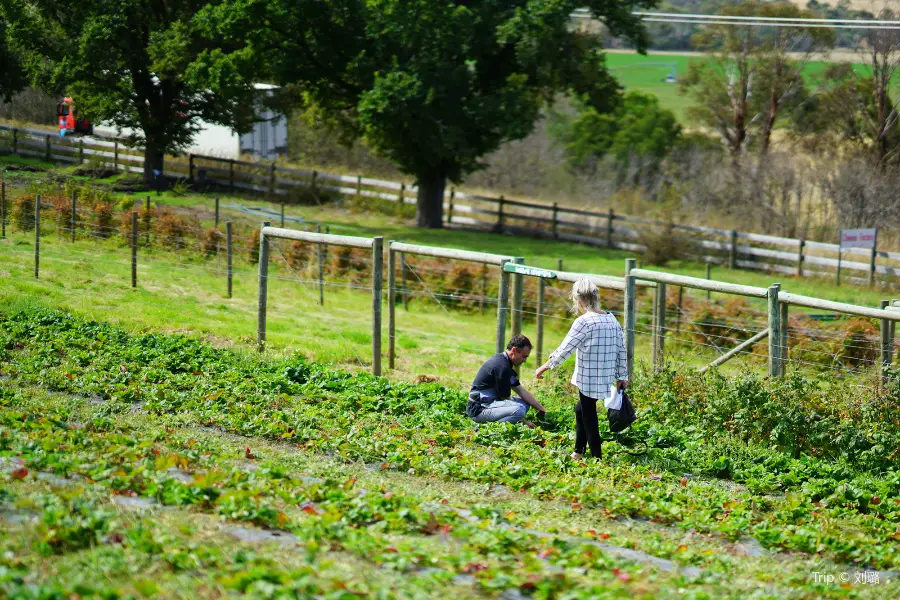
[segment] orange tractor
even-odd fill
[[[90,135],[93,133],[93,126],[89,121],[84,119],[80,120],[76,119],[76,111],[72,97],[66,97],[57,104],[57,118],[59,126],[59,135],[75,134]]]

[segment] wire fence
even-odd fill
[[[77,274],[87,265],[126,278],[130,266],[138,283],[153,284],[153,277],[176,282],[185,289],[214,286],[221,294],[225,275],[242,281],[240,293],[250,300],[258,278],[259,230],[248,227],[233,231],[229,242],[220,230],[212,238],[198,219],[179,224],[178,234],[156,227],[134,228],[118,213],[120,224],[101,224],[109,211],[84,205],[74,222],[56,206],[42,203],[40,211],[40,258],[45,269]],[[495,347],[496,315],[503,307],[498,294],[502,271],[496,266],[403,253],[397,268],[394,296],[387,289],[379,292],[382,301],[401,310],[396,326],[397,361],[393,368],[410,376],[428,377],[443,370],[450,359],[456,372],[471,372]],[[272,244],[271,269],[265,277],[273,288],[272,328],[269,343],[279,347],[321,351],[338,362],[368,369],[373,360],[368,348],[374,334],[366,328],[361,295],[371,296],[375,289],[371,274],[377,264],[371,252],[335,245],[282,240]],[[702,367],[768,329],[766,300],[751,298],[735,301],[720,293],[708,301],[702,293],[684,294],[671,288],[665,299],[662,323],[651,294],[637,290],[632,325],[625,333],[634,335],[635,361],[651,369],[653,347],[661,333],[667,338],[661,362],[682,367]],[[797,310],[784,325],[787,331],[774,345],[790,368],[854,378],[862,386],[884,366],[884,339],[874,318],[838,318],[828,321],[816,320],[809,310]],[[542,337],[545,357],[563,340],[572,320],[568,282],[546,280],[542,286],[529,277],[522,286],[522,298],[506,306],[509,330],[518,320],[523,334]],[[35,254],[34,221],[14,219],[7,213],[2,221],[7,239],[0,247],[9,264],[28,265]],[[735,353],[734,361],[721,369],[766,373],[770,349],[764,339]],[[605,307],[624,323],[625,293],[604,289]],[[898,353],[897,341],[891,336],[891,358]],[[164,209],[151,216],[151,221],[165,214]],[[131,246],[136,241],[136,266]]]

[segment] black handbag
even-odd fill
[[[610,430],[614,433],[619,433],[629,427],[636,419],[636,414],[626,391],[622,389],[622,404],[620,410],[607,409],[607,414]]]

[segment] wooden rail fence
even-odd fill
[[[877,282],[895,284],[900,273],[900,253],[875,249],[841,248],[840,244],[684,224],[677,224],[616,214],[613,208],[601,212],[561,206],[467,193],[452,189],[447,193],[444,206],[446,225],[503,233],[540,237],[641,253],[646,250],[645,235],[675,235],[681,237],[688,256],[700,261],[738,268],[796,275],[833,278],[838,285],[846,281],[871,285]],[[277,164],[192,155],[166,158],[166,174],[215,185],[227,190],[261,193],[290,202],[290,197],[302,189],[314,192],[318,189],[339,193],[416,204],[416,186],[385,180],[293,168]],[[44,131],[0,126],[0,148],[21,155],[68,163],[99,160],[117,170],[143,172],[141,149],[127,148],[121,142],[88,138],[62,138]]]

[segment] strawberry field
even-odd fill
[[[604,460],[575,462],[568,458],[574,433],[571,395],[560,372],[536,390],[549,413],[536,430],[502,424],[475,427],[463,416],[464,392],[432,383],[417,385],[339,371],[296,356],[270,360],[182,336],[155,333],[135,334],[52,310],[29,308],[0,316],[0,513],[5,529],[0,554],[0,595],[19,598],[124,597],[431,597],[451,591],[464,597],[543,598],[666,597],[802,598],[894,596],[900,551],[900,378],[895,372],[884,394],[865,398],[840,396],[838,382],[794,376],[775,383],[753,376],[726,379],[718,375],[642,374],[632,388],[640,419],[626,437],[604,446]],[[642,439],[652,446],[646,455],[627,454]]]

